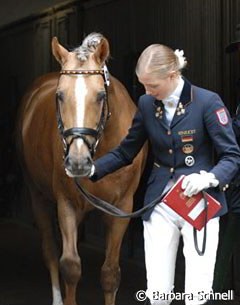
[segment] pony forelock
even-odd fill
[[[98,45],[104,37],[101,33],[98,33],[94,32],[85,37],[85,38],[82,43],[82,45],[74,49],[74,52],[76,52],[77,56],[78,59],[82,61],[86,61],[91,53],[94,53],[95,50]]]

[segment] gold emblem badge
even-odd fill
[[[182,148],[183,153],[188,154],[192,153],[194,149],[194,146],[191,144],[185,144]]]

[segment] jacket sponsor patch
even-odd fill
[[[224,108],[221,108],[217,110],[216,113],[218,120],[222,125],[226,125],[228,122],[228,117],[226,112]]]
[[[192,153],[194,149],[194,146],[192,144],[186,143],[188,144],[185,144],[182,148],[183,153],[188,154]]]

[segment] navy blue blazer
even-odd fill
[[[238,145],[240,146],[240,113],[237,114],[237,115],[233,117],[232,122],[233,129],[237,140]]]
[[[201,170],[213,173],[219,181],[219,187],[215,188],[210,188],[206,191],[217,199],[222,205],[222,208],[218,214],[218,216],[227,212],[227,206],[224,193],[230,182],[238,170],[240,165],[240,151],[233,132],[230,116],[221,99],[216,93],[194,86],[184,79],[184,87],[174,116],[170,126],[166,123],[163,103],[148,95],[144,95],[140,97],[137,111],[127,135],[122,141],[119,146],[94,162],[96,171],[91,180],[96,181],[122,167],[132,163],[133,160],[148,139],[151,143],[152,149],[155,160],[147,185],[144,201],[145,205],[161,195],[167,183],[171,178],[176,179],[181,175],[187,175],[193,173],[197,173]],[[145,213],[142,219],[146,220],[150,217],[151,211]],[[214,150],[218,160],[214,162]]]
[[[231,183],[231,186],[226,195],[227,195],[227,199],[229,210],[234,213],[240,213],[240,168],[239,170],[233,179]],[[238,145],[240,146],[240,113],[237,113],[237,115],[233,117],[232,122],[233,129],[235,134]]]

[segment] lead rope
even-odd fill
[[[77,187],[80,191],[84,197],[86,199],[95,207],[100,210],[108,214],[109,215],[121,218],[136,218],[141,216],[146,212],[153,208],[159,203],[160,203],[165,195],[165,194],[158,197],[147,205],[140,209],[136,211],[131,213],[127,213],[113,205],[104,200],[97,197],[90,193],[80,185],[80,184],[75,177],[74,181]]]
[[[198,245],[197,232],[196,228],[193,228],[194,245],[197,252],[199,256],[203,256],[205,252],[206,248],[207,232],[207,226],[208,212],[208,208],[206,195],[204,191],[202,193],[204,201],[204,209],[205,213],[204,224],[203,238],[202,245],[202,249],[200,250]]]
[[[154,200],[152,201],[147,205],[140,209],[136,211],[131,213],[127,213],[113,205],[102,199],[101,199],[90,193],[85,189],[81,186],[77,179],[75,177],[74,181],[77,187],[80,191],[85,199],[90,203],[96,208],[111,216],[122,218],[136,218],[141,216],[148,211],[154,208],[157,204],[161,202],[163,198],[166,194],[165,193],[159,196]],[[205,252],[206,247],[207,231],[207,200],[205,194],[205,192],[201,192],[203,193],[204,203],[205,216],[204,223],[204,231],[203,236],[202,249],[200,250],[198,245],[197,234],[197,230],[193,227],[194,244],[196,251],[198,255],[203,256]]]

